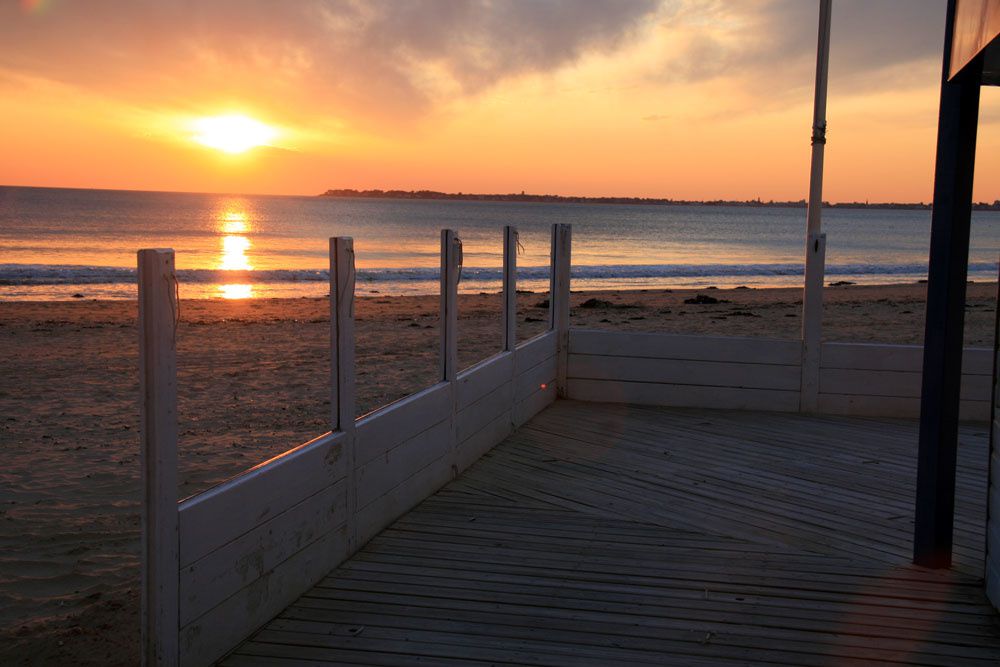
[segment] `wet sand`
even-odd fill
[[[136,303],[81,301],[63,303],[0,302],[0,349],[4,350],[0,380],[0,446],[5,462],[0,471],[0,664],[136,664],[138,656],[138,405]],[[329,369],[328,306],[326,299],[182,302],[178,339],[180,438],[180,496],[197,492],[327,430]],[[572,325],[619,330],[797,338],[800,325],[801,289],[736,289],[732,290],[625,291],[573,294]],[[438,297],[374,297],[359,298],[357,308],[358,401],[361,414],[433,383],[438,377]],[[919,344],[923,339],[924,285],[834,287],[826,289],[825,338],[832,340]],[[500,349],[500,296],[489,294],[460,297],[460,362],[464,368]],[[992,346],[996,284],[970,284],[965,337],[969,345]],[[518,329],[522,340],[546,329],[545,293],[519,295]],[[697,293],[720,300],[713,304],[684,304]]]

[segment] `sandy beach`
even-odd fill
[[[5,351],[0,387],[0,440],[6,464],[0,470],[0,664],[135,664],[138,645],[138,404],[136,303],[123,301],[0,302],[0,348]],[[328,430],[329,329],[326,299],[183,301],[178,338],[181,497],[197,492]],[[573,326],[714,335],[798,338],[801,289],[736,289],[573,293]],[[362,414],[434,383],[438,374],[438,297],[361,297],[357,303],[358,407]],[[887,286],[841,286],[826,289],[825,337],[830,340],[919,344],[923,339],[924,284]],[[500,349],[500,297],[495,293],[460,297],[460,359],[462,368],[492,355]],[[996,284],[969,284],[965,341],[972,346],[992,346]],[[546,293],[519,294],[518,337],[523,340],[546,329]],[[718,303],[684,303],[699,294]]]

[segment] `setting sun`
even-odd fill
[[[239,114],[231,114],[198,119],[192,124],[195,131],[192,139],[199,144],[228,153],[235,154],[242,153],[253,148],[270,144],[278,134],[275,129],[255,119]]]

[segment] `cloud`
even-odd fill
[[[765,86],[771,92],[777,89],[791,89],[812,84],[815,67],[818,13],[818,3],[801,0],[749,0],[742,2],[686,0],[681,8],[663,20],[664,39],[675,43],[670,56],[652,76],[664,82],[704,82],[723,77],[742,80],[746,88]],[[833,7],[831,58],[831,85],[851,86],[858,90],[889,87],[903,87],[913,82],[912,71],[926,72],[927,63],[941,63],[945,22],[945,0],[836,0]]]
[[[300,0],[285,2],[266,0],[215,0],[211,2],[156,0],[94,0],[52,3],[44,13],[25,13],[17,2],[0,5],[0,68],[148,104],[183,105],[202,99],[264,99],[290,113],[307,113],[303,106],[323,104],[341,117],[402,119],[418,116],[444,96],[473,95],[511,77],[560,68],[591,52],[614,50],[656,9],[657,0],[549,0],[545,2],[530,0]]]

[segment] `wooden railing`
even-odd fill
[[[460,373],[457,368],[457,298],[462,246],[454,230],[441,232],[441,375],[437,384],[355,420],[354,313],[355,264],[351,238],[330,239],[331,373],[331,431],[214,487],[177,503],[176,367],[175,342],[178,309],[172,250],[144,250],[139,252],[143,449],[142,617],[143,661],[150,665],[209,665],[296,599],[398,517],[445,484],[556,398],[559,353],[568,333],[570,237],[568,225],[554,225],[549,331],[516,345],[516,229],[504,229],[503,316],[503,351]]]
[[[282,610],[401,515],[445,484],[559,396],[582,400],[709,408],[815,412],[850,415],[916,417],[919,410],[920,346],[822,343],[818,355],[804,355],[804,341],[570,330],[570,227],[553,225],[549,331],[516,345],[516,229],[504,230],[502,352],[466,370],[457,371],[457,293],[461,263],[461,242],[453,230],[441,234],[441,371],[437,384],[355,420],[354,315],[355,264],[351,238],[330,239],[331,377],[331,431],[204,492],[177,503],[175,341],[177,310],[172,250],[145,250],[139,252],[143,447],[142,618],[144,662],[150,665],[209,665]],[[962,409],[966,419],[987,420],[990,415],[991,352],[972,348],[965,353]],[[813,395],[803,403],[803,390]]]

